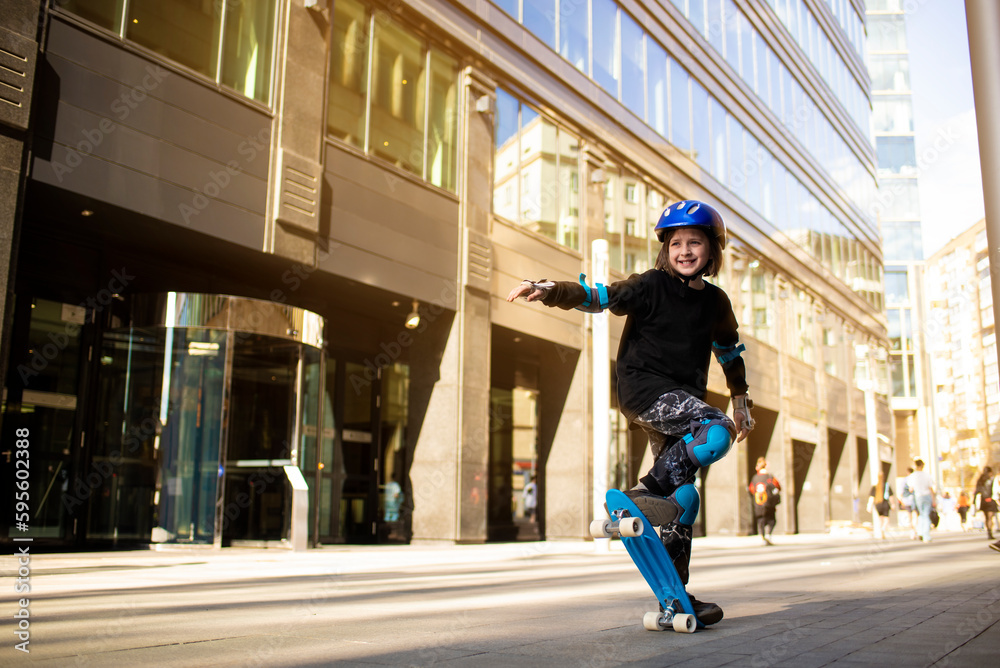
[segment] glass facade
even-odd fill
[[[497,89],[495,120],[495,161],[493,207],[494,213],[570,248],[578,250],[580,242],[579,179],[580,139],[544,117],[534,109],[503,89]]]
[[[270,102],[273,70],[276,4],[265,0],[227,0],[210,3],[190,0],[131,0],[127,3],[120,0],[73,0],[56,5],[115,33],[120,37],[150,50],[247,97],[266,104]]]
[[[459,76],[457,60],[381,12],[377,14],[369,5],[351,0],[340,0],[334,7],[327,117],[327,134],[431,184],[453,192],[457,189],[458,88]]]
[[[875,136],[880,184],[874,209],[878,215],[883,239],[883,251],[887,269],[886,289],[891,343],[890,366],[892,396],[898,399],[917,399],[916,357],[922,353],[916,349],[910,332],[915,325],[917,296],[910,288],[910,274],[914,264],[923,260],[918,187],[919,167],[916,154],[906,35],[905,15],[902,8],[887,0],[868,5],[870,68],[873,92],[873,128]]]
[[[560,41],[560,53],[638,115],[669,142],[756,210],[772,227],[772,233],[800,247],[875,307],[882,308],[881,265],[870,249],[879,245],[875,221],[870,217],[876,209],[874,166],[851,150],[815,101],[731,0],[678,0],[675,4],[736,71],[781,120],[788,130],[813,154],[856,207],[850,223],[833,214],[786,164],[774,144],[762,142],[720,103],[648,33],[636,28],[638,21],[610,1],[559,4],[555,29]],[[498,95],[497,160],[494,212],[576,249],[576,236],[569,244],[552,231],[553,223],[534,219],[540,207],[532,205],[542,187],[525,167],[524,129],[538,114],[510,93],[507,100]],[[789,20],[788,6],[796,11],[796,34],[813,63],[826,62],[829,74],[842,84],[832,87],[861,128],[868,128],[868,99],[856,82],[847,87],[847,67],[804,3],[788,1],[775,8]],[[612,246],[612,267],[619,270],[626,265],[624,246],[614,240],[621,228],[608,225]],[[853,10],[840,23],[859,35]],[[519,127],[521,149],[514,160],[512,128]],[[914,200],[905,193],[894,199],[894,205],[906,209]],[[513,3],[503,8],[514,17],[524,16]],[[624,83],[638,80],[642,69],[646,80],[642,88]],[[635,43],[641,37],[646,57],[638,58]],[[601,17],[601,30],[594,28],[588,16]],[[621,202],[613,200],[604,205],[621,208]],[[540,125],[555,126],[543,116]],[[514,125],[517,112],[521,115],[519,126]],[[510,178],[517,171],[520,181]]]

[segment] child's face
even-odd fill
[[[668,258],[670,265],[677,274],[689,278],[699,276],[709,260],[709,243],[707,235],[701,230],[696,228],[680,228],[675,231],[668,242]]]

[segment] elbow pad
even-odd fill
[[[745,350],[745,346],[741,343],[730,346],[721,346],[713,341],[712,346],[712,351],[719,363],[724,369],[741,356]]]
[[[587,274],[581,273],[579,276],[580,285],[584,288],[586,295],[584,302],[574,308],[578,310],[590,313],[599,313],[607,308],[609,301],[607,287],[601,283],[597,283],[593,288],[588,285],[585,280]]]

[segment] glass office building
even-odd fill
[[[47,520],[31,530],[53,544],[289,545],[433,539],[460,542],[587,537],[592,505],[593,416],[609,414],[608,486],[631,486],[650,463],[646,444],[611,405],[594,405],[591,315],[504,301],[508,290],[523,278],[567,279],[591,272],[592,242],[607,241],[612,281],[650,269],[659,249],[651,229],[665,206],[683,199],[704,199],[724,214],[730,238],[719,283],[730,295],[739,320],[758,426],[747,442],[699,475],[703,506],[698,532],[737,535],[754,530],[746,486],[761,455],[788,490],[779,512],[779,532],[811,532],[860,521],[856,500],[868,496],[870,460],[892,461],[888,381],[889,353],[869,74],[865,62],[865,7],[858,0],[682,0],[637,5],[606,0],[524,0],[470,3],[357,0],[214,3],[76,0],[38,6],[45,63],[34,72],[35,101],[21,195],[4,397],[3,430],[30,429],[34,451],[29,487]],[[730,410],[723,374],[713,366],[706,401]],[[623,322],[611,320],[613,345]]]
[[[928,462],[928,471],[941,483],[929,352],[925,334],[928,317],[918,184],[921,162],[916,150],[904,3],[894,0],[871,0],[867,3],[869,34],[869,65],[872,83],[873,128],[877,154],[879,188],[874,209],[882,232],[885,269],[885,290],[890,342],[891,405],[893,410],[897,460],[896,476],[904,476],[916,457]]]

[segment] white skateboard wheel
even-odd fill
[[[646,630],[653,631],[663,631],[664,628],[660,621],[663,617],[663,613],[656,611],[644,613],[643,620],[643,625]]]
[[[640,518],[631,517],[627,518],[623,518],[619,524],[619,530],[622,536],[629,537],[637,537],[643,534],[643,524]]]
[[[696,631],[697,623],[694,615],[684,613],[674,614],[672,625],[675,632],[686,633],[693,633]]]
[[[595,538],[607,538],[611,537],[612,533],[610,529],[611,521],[607,519],[595,520],[590,523],[590,534]]]

